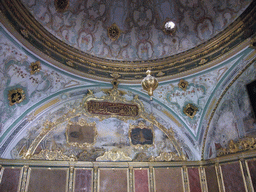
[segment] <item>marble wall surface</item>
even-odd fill
[[[193,192],[201,192],[200,179],[199,175],[199,171],[198,168],[188,168],[189,181],[190,191]]]
[[[224,183],[225,191],[228,192],[235,192],[233,191],[245,192],[245,188],[242,174],[239,162],[235,163],[221,165],[222,174]]]
[[[2,178],[0,184],[0,191],[16,192],[18,189],[19,185],[20,175],[21,169],[19,168],[4,168],[2,173],[2,170],[1,173]]]
[[[170,162],[164,165],[155,163],[150,165],[146,162],[143,167],[134,164],[124,165],[127,163],[115,164],[106,162],[102,164],[96,164],[94,168],[89,164],[74,163],[74,173],[66,162],[62,165],[57,163],[52,165],[40,164],[41,162],[35,162],[27,169],[19,164],[6,165],[0,160],[2,167],[0,173],[0,192],[14,192],[24,190],[30,192],[62,192],[66,191],[83,192],[126,192],[130,191],[137,192],[148,192],[152,191],[157,192],[198,192],[202,191],[215,192],[223,191],[228,192],[238,192],[252,191],[256,189],[256,160],[251,158],[246,160],[227,161],[202,166],[200,162],[193,165]],[[151,165],[153,171],[151,172]],[[246,185],[244,177],[246,179]],[[244,161],[244,163],[239,162]]]
[[[134,185],[135,192],[149,192],[149,180],[148,169],[135,169],[134,172],[134,179],[135,185],[134,183],[135,187]]]
[[[46,191],[62,192],[66,191],[67,187],[67,177],[68,169],[57,169],[47,168],[49,169],[41,168],[33,168],[29,170],[30,174],[30,178],[27,191],[47,192]]]
[[[174,191],[183,191],[183,185],[182,181],[181,168],[158,168],[154,170],[155,174],[155,186],[156,192],[166,192],[171,190]]]
[[[92,189],[92,170],[84,169],[76,169],[75,172],[75,185],[74,183],[75,192],[90,192]]]
[[[99,178],[99,192],[126,192],[128,191],[127,186],[128,186],[127,175],[128,170],[126,169],[114,169],[110,168],[112,169],[103,169],[99,170],[100,175]]]

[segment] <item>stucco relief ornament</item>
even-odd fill
[[[182,89],[184,91],[186,91],[187,90],[188,82],[182,79],[181,79],[178,85],[178,87]]]
[[[118,26],[114,23],[114,24],[111,25],[108,29],[108,37],[113,41],[117,40],[120,36],[121,32],[121,31]]]
[[[115,149],[112,150],[104,153],[104,155],[97,158],[96,161],[131,161],[133,160],[122,151]]]
[[[19,88],[12,90],[10,90],[8,94],[8,98],[10,106],[15,105],[13,104],[21,103],[25,98],[25,93],[23,89]]]
[[[192,104],[187,104],[184,108],[183,110],[184,114],[191,118],[192,120],[196,114],[198,110],[198,108]]]
[[[32,75],[40,71],[41,70],[41,66],[40,61],[35,61],[37,62],[32,62],[30,66],[30,74]]]
[[[62,12],[66,11],[69,6],[69,0],[55,0],[54,2],[55,8],[57,12]]]

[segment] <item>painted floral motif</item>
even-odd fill
[[[177,1],[167,0],[141,1],[133,0],[129,1],[115,0],[99,0],[95,1],[91,0],[85,1],[75,0],[71,0],[68,8],[65,12],[60,13],[55,10],[53,1],[38,1],[22,0],[23,3],[32,14],[45,28],[59,39],[87,53],[98,57],[117,60],[144,60],[162,58],[186,51],[208,40],[224,29],[238,17],[253,0],[228,0],[224,2],[215,0],[203,2],[197,0],[189,1],[181,0]],[[108,40],[107,29],[114,23],[119,27],[122,32],[120,39],[116,44]],[[164,23],[170,19],[177,23],[177,30],[174,37],[165,34],[163,30]],[[142,39],[139,35],[142,30],[147,37]]]

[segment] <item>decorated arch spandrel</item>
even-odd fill
[[[55,114],[49,114],[49,118],[43,123],[43,127],[33,138],[31,143],[21,141],[13,150],[17,154],[17,157],[21,157],[25,159],[65,160],[98,161],[182,161],[186,159],[179,144],[174,137],[173,131],[165,127],[151,114],[145,112],[143,103],[138,96],[126,97],[124,91],[113,88],[106,90],[101,90],[105,93],[100,97],[95,96],[94,92],[89,90],[84,98],[80,100],[80,104],[75,106],[57,117]],[[22,142],[26,143],[27,147],[22,146]],[[63,110],[59,109],[58,114]]]

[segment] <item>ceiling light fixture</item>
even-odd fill
[[[174,35],[177,29],[177,28],[176,24],[172,21],[168,20],[170,21],[167,21],[164,25],[164,32],[169,35]]]

